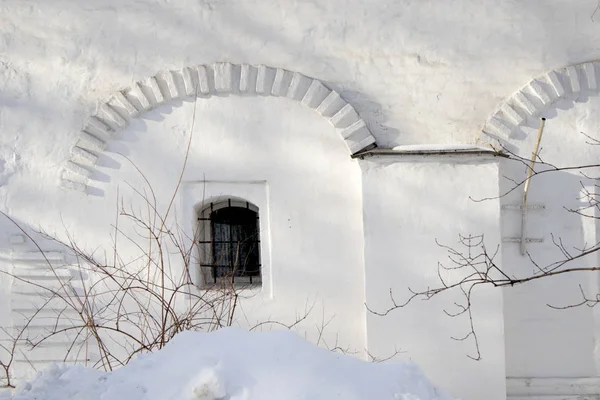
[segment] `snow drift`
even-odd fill
[[[141,356],[124,367],[107,373],[79,366],[54,366],[37,376],[14,393],[0,392],[0,400],[172,400],[329,400],[333,399],[368,400],[452,400],[432,385],[414,363],[406,362],[368,363],[349,356],[331,352],[313,345],[289,331],[252,333],[230,328],[211,333],[187,332],[179,334],[161,351]]]

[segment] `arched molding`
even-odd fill
[[[174,100],[197,97],[207,99],[215,95],[255,95],[283,97],[293,100],[313,109],[329,122],[339,132],[352,155],[376,144],[376,140],[363,120],[352,105],[345,101],[338,93],[319,80],[288,70],[261,65],[237,64],[221,62],[212,64],[192,66],[173,71],[164,71],[118,91],[111,95],[107,101],[99,106],[96,113],[88,118],[75,143],[61,173],[61,187],[86,192],[100,153],[105,151],[108,142],[133,119],[138,117],[158,106]]]
[[[486,122],[482,130],[481,140],[490,143],[504,145],[511,143],[523,134],[521,128],[528,125],[528,121],[532,123],[532,127],[537,127],[538,123],[537,118],[542,116],[549,118],[548,110],[552,109],[559,100],[568,99],[573,101],[570,107],[574,106],[575,102],[581,97],[597,93],[599,89],[598,82],[598,74],[600,67],[600,61],[590,61],[553,70],[533,79],[506,100]]]

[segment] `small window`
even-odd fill
[[[198,238],[200,266],[205,284],[225,283],[248,284],[261,284],[261,278],[259,223],[259,217],[258,208],[251,203],[232,199],[219,202],[211,203],[203,209],[198,218],[199,224],[199,233]]]

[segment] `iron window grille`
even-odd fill
[[[258,209],[252,203],[229,199],[218,203],[212,203],[201,212],[198,218],[200,233],[198,243],[200,255],[200,265],[204,283],[234,283],[261,284],[261,277],[259,223],[259,216]]]

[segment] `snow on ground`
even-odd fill
[[[107,373],[79,366],[54,366],[38,375],[13,394],[6,392],[0,393],[0,400],[175,400],[330,400],[334,399],[361,400],[373,399],[414,400],[452,400],[432,385],[414,363],[406,362],[368,363],[346,355],[331,352],[313,345],[289,331],[252,333],[230,328],[211,333],[185,332],[177,335],[163,350],[142,356],[120,369]]]

